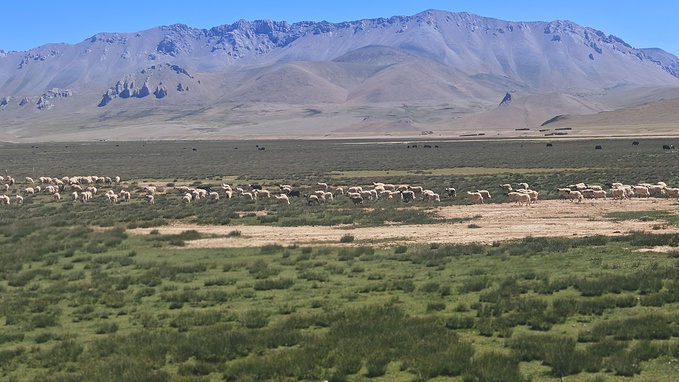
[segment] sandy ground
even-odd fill
[[[241,231],[241,236],[206,238],[188,242],[185,248],[208,248],[257,247],[269,244],[290,245],[338,245],[341,237],[349,233],[355,237],[355,242],[347,245],[362,245],[391,246],[397,244],[456,243],[481,243],[488,244],[493,242],[528,237],[579,237],[595,235],[621,235],[632,231],[679,232],[679,227],[671,226],[664,227],[661,221],[644,221],[634,220],[616,221],[605,217],[609,212],[626,211],[678,210],[677,200],[661,199],[637,199],[625,201],[614,201],[609,199],[576,203],[560,200],[541,201],[537,204],[528,207],[511,204],[497,204],[450,206],[441,207],[437,211],[440,216],[448,218],[474,218],[467,222],[417,225],[396,225],[362,228],[317,226],[283,227],[236,225],[218,226],[206,226],[179,224],[156,228],[161,234],[176,234],[186,230],[196,230],[204,234],[225,235],[233,231]],[[139,229],[127,231],[134,234],[148,234],[152,229]],[[660,224],[663,228],[659,230],[652,229]]]

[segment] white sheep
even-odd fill
[[[611,191],[611,193],[614,199],[623,200],[623,199],[627,199],[627,195],[626,194],[625,189],[621,188],[612,188]]]
[[[529,185],[526,183],[519,183],[517,187],[517,189],[529,189]]]
[[[279,204],[285,204],[289,205],[290,203],[289,197],[285,194],[281,194],[276,196],[275,197],[275,198]]]
[[[473,192],[467,191],[468,198],[473,202],[476,203],[484,203],[482,194],[478,192]]]
[[[321,203],[320,202],[319,198],[317,195],[313,194],[314,195],[307,195],[307,201],[308,205],[317,204]]]
[[[194,196],[190,193],[187,193],[183,196],[182,201],[183,203],[188,204],[192,201],[193,197]]]
[[[32,184],[34,183],[34,179],[30,177],[26,176],[28,177],[25,177],[25,182],[28,184]]]
[[[679,188],[666,188],[665,190],[668,197],[678,198],[679,196]]]
[[[61,199],[61,195],[57,192],[56,191],[53,195],[54,200],[57,202],[59,202]]]
[[[73,202],[74,201],[78,200],[79,196],[78,192],[76,191],[73,191],[71,194]]]
[[[10,200],[9,196],[5,195],[1,195],[0,198],[0,204],[3,204],[10,205]]]
[[[646,197],[650,196],[650,193],[648,188],[644,186],[640,185],[638,185],[632,187],[632,191],[633,191],[635,195],[642,196],[646,196]]]
[[[316,184],[319,186],[320,186],[322,190],[326,191],[328,188],[329,187],[327,183],[320,182]]]
[[[511,184],[500,184],[499,187],[503,189],[503,193],[506,195],[513,191]]]
[[[607,195],[605,190],[593,190],[593,198],[598,199],[605,199]]]
[[[155,204],[155,195],[146,195],[146,197],[149,205],[150,204],[152,205]]]
[[[478,190],[476,191],[482,195],[484,199],[491,199],[491,196],[488,190]]]
[[[16,200],[17,204],[21,205],[22,203],[23,205],[24,200],[23,196],[20,195],[16,195]]]
[[[324,199],[327,203],[327,201],[332,201],[334,200],[332,192],[325,192],[324,195]]]
[[[262,198],[266,199],[270,199],[270,191],[262,189],[260,190],[255,190],[253,191],[256,195],[258,199],[262,199]]]
[[[568,194],[571,202],[576,201],[580,202],[583,200],[583,196],[581,192],[579,191],[572,191]]]
[[[25,195],[34,195],[35,193],[35,189],[31,187],[27,187],[29,188],[25,188],[23,191]]]
[[[210,192],[209,195],[212,200],[219,201],[220,198],[218,193],[213,191],[214,192]]]
[[[130,201],[131,197],[131,193],[127,191],[123,190],[121,191],[120,192],[120,196],[123,202],[124,201]]]
[[[341,187],[337,187],[334,191],[333,193],[335,197],[342,196],[344,195],[344,189]]]
[[[439,194],[432,192],[428,193],[423,193],[423,200],[428,201],[440,201],[440,197]]]

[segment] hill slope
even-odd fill
[[[24,52],[0,52],[0,129],[13,140],[75,139],[114,139],[133,128],[136,138],[143,138],[146,130],[149,138],[208,138],[253,135],[325,135],[337,131],[360,133],[365,117],[380,121],[365,130],[370,131],[410,133],[435,129],[442,133],[495,126],[507,129],[534,127],[557,115],[594,113],[679,95],[679,58],[659,49],[635,49],[617,37],[567,21],[535,22],[513,22],[481,17],[477,15],[430,10],[415,15],[337,23],[309,22],[241,21],[208,29],[196,29],[180,24],[158,27],[135,33],[100,33],[78,44],[49,44]],[[497,108],[507,91],[517,100],[511,107]]]

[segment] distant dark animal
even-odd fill
[[[424,145],[424,148],[432,148],[432,146],[430,145]]]
[[[300,197],[301,195],[299,190],[295,189],[294,189],[290,191],[289,196],[292,197]]]
[[[349,197],[354,204],[362,204],[364,200],[362,196],[357,194],[353,194],[350,196]]]
[[[265,147],[258,147],[258,150],[261,151],[265,150]]]
[[[552,143],[548,143],[547,142],[546,147],[553,147],[553,144]]]
[[[602,146],[601,145],[597,145],[596,144],[595,149],[599,150],[597,149],[602,149]]]
[[[261,185],[257,184],[250,184],[249,187],[253,190],[261,190],[264,188]]]
[[[674,145],[664,145],[662,146],[663,150],[669,150],[674,149]]]
[[[632,145],[639,145],[639,141],[634,141],[633,140]]]
[[[413,148],[417,148],[417,145],[412,145]]]
[[[449,187],[444,189],[446,190],[445,191],[449,197],[454,197],[456,196],[456,192],[455,188]]]
[[[402,198],[404,202],[408,202],[415,199],[415,195],[414,191],[408,190],[402,192]]]

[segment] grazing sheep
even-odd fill
[[[639,197],[643,196],[647,196],[646,197],[650,196],[650,193],[648,188],[644,186],[634,186],[633,185],[632,190],[636,196],[637,194]]]
[[[327,183],[320,182],[316,184],[321,187],[322,190],[327,191],[328,187],[329,187]]]
[[[117,204],[118,200],[118,195],[117,195],[114,193],[106,193],[105,195],[106,201],[112,204]]]
[[[34,188],[30,187],[26,188],[23,191],[25,195],[34,195],[35,193],[35,192]]]
[[[219,201],[220,198],[218,193],[213,191],[214,192],[210,192],[209,195],[212,200]]]
[[[626,194],[625,189],[621,188],[613,188],[612,190],[611,188],[611,193],[614,199],[622,200],[623,199],[627,199],[627,195]]]
[[[223,183],[222,185],[222,189],[225,191],[232,191],[232,188],[228,185]]]
[[[320,204],[320,201],[318,196],[314,194],[315,195],[307,195],[306,197],[308,205],[319,204]]]
[[[660,185],[650,185],[652,186],[648,187],[649,194],[652,196],[664,195],[666,194],[665,189],[666,188]]]
[[[114,179],[116,184],[120,184],[121,180],[121,177],[120,176],[116,176]]]
[[[500,184],[499,187],[503,189],[503,193],[506,195],[513,191],[511,184]]]
[[[524,193],[530,196],[530,202],[535,203],[538,201],[538,192],[533,190],[526,190],[528,191]]]
[[[456,189],[451,187],[446,187],[445,190],[446,194],[450,197],[455,197],[456,195]]]
[[[61,195],[57,192],[56,191],[53,195],[54,200],[57,202],[59,202],[61,199]]]
[[[334,199],[333,194],[332,192],[325,192],[324,195],[324,199],[326,202],[335,200]]]
[[[148,203],[152,205],[155,204],[155,195],[146,195],[146,196]]]
[[[34,182],[33,178],[29,177],[25,177],[25,180],[26,184],[33,184]]]
[[[263,189],[259,190],[254,190],[254,192],[259,200],[263,198],[266,199],[270,199],[271,193],[270,195],[270,191]]]
[[[85,202],[89,201],[92,197],[92,193],[89,191],[85,191],[81,193],[81,202],[85,203]]]
[[[583,198],[583,196],[581,192],[579,191],[572,191],[567,195],[569,195],[569,199],[571,202],[575,201],[582,202]]]
[[[187,204],[188,204],[192,201],[193,197],[194,196],[190,193],[186,193],[182,198],[182,203]],[[149,195],[152,196],[154,195]]]
[[[473,202],[476,203],[484,203],[482,194],[478,192],[473,192],[467,191],[468,198]]]
[[[157,188],[154,186],[148,186],[144,188],[144,189],[147,195],[155,195]]]
[[[285,204],[289,205],[290,203],[289,197],[285,194],[279,194],[281,195],[274,196],[278,203],[281,204]]]
[[[24,198],[20,195],[16,195],[16,200],[17,204],[21,205],[22,203],[23,205]]]
[[[225,196],[227,199],[231,199],[232,198],[233,192],[230,190],[225,190]]]
[[[10,205],[10,198],[6,195],[1,195],[0,198],[0,204]]]
[[[424,191],[423,187],[421,186],[408,186],[408,189],[414,192],[418,192],[423,193]]]
[[[509,192],[507,195],[510,202],[514,202],[519,203],[520,197],[520,195],[528,195],[517,192]]]
[[[489,191],[485,190],[478,190],[476,191],[482,195],[484,199],[491,199],[491,195],[490,195]]]
[[[363,190],[361,186],[352,186],[346,191],[349,193],[359,193],[363,191]]]
[[[515,202],[519,204],[520,205],[524,205],[522,204],[528,205],[530,204],[532,199],[529,193],[513,192],[509,192],[508,195],[510,202]]]
[[[333,195],[336,197],[345,195],[344,194],[344,189],[341,187],[337,187],[333,192]]]
[[[606,196],[606,191],[602,190],[593,190],[593,198],[598,199],[605,199],[607,195]]]
[[[529,189],[529,185],[526,183],[519,183],[517,187],[517,189],[527,189],[525,190]]]
[[[128,201],[131,199],[131,195],[130,192],[123,190],[120,192],[120,196],[123,202],[124,201]]]
[[[347,193],[347,195],[354,204],[363,204],[364,199],[363,198],[359,193]]]
[[[254,193],[248,192],[243,192],[240,196],[244,198],[245,200],[254,201],[255,199],[255,195],[252,194]]]
[[[78,192],[76,191],[73,191],[71,194],[73,202],[74,201],[78,200],[79,196]]]
[[[668,197],[679,198],[679,188],[666,188],[665,190]]]
[[[428,201],[440,201],[440,195],[432,192],[429,193],[423,193],[423,200]]]

